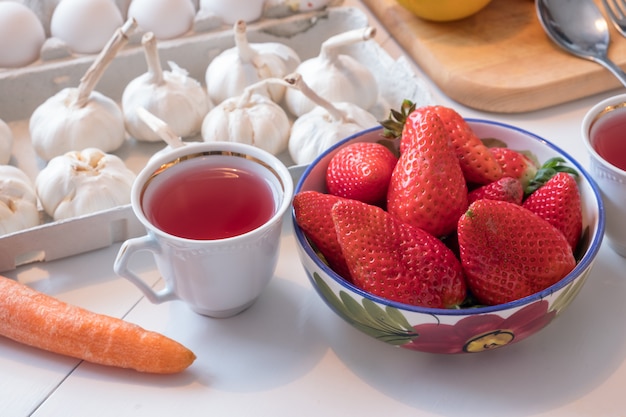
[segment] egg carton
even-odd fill
[[[109,246],[114,243],[145,234],[145,230],[133,214],[130,204],[62,221],[53,221],[42,214],[42,225],[0,237],[0,272],[35,262],[50,261]],[[34,179],[45,164],[32,149],[28,132],[28,119],[37,106],[63,88],[76,86],[96,56],[82,56],[37,63],[21,69],[0,71],[0,118],[8,123],[14,133],[14,147],[10,163],[18,167]],[[277,18],[266,18],[248,25],[249,42],[281,42],[294,49],[303,60],[317,56],[322,43],[331,36],[353,29],[364,28],[370,24],[367,15],[357,8],[340,6]],[[382,100],[396,107],[406,98],[420,104],[430,103],[431,97],[424,81],[415,74],[409,61],[404,57],[394,59],[374,40],[343,47],[341,52],[350,55],[368,67],[377,80]],[[234,46],[233,29],[227,29],[191,34],[182,38],[158,42],[159,54],[162,62],[172,61],[189,72],[190,76],[202,82],[209,62],[222,51]],[[147,70],[141,42],[130,42],[111,63],[98,83],[96,90],[119,102],[126,84]],[[123,159],[131,170],[139,172],[148,160],[164,144],[140,142],[131,138],[114,153]],[[278,157],[295,172],[301,172],[303,167],[295,167],[287,154]]]

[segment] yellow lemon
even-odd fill
[[[486,6],[492,0],[396,0],[403,6],[419,17],[427,20],[436,21],[451,21],[461,19],[467,17],[476,13]]]

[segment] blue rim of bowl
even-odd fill
[[[410,305],[389,300],[369,293],[359,288],[342,278],[320,259],[295,221],[295,217],[292,208],[292,220],[297,240],[301,243],[306,254],[313,259],[315,264],[340,285],[361,296],[383,305],[390,306],[402,310],[423,314],[457,316],[473,315],[513,309],[545,298],[569,284],[584,271],[591,266],[601,246],[605,227],[605,216],[603,203],[598,186],[584,168],[565,151],[540,136],[520,128],[504,123],[484,119],[466,118],[467,122],[494,125],[519,132],[543,144],[566,158],[578,171],[590,185],[598,206],[598,232],[594,235],[585,254],[569,274],[558,282],[542,291],[514,301],[498,305],[455,309],[432,308]],[[299,192],[304,182],[315,165],[328,154],[357,137],[382,129],[382,127],[375,127],[356,133],[342,140],[329,148],[319,156],[308,166],[300,178],[294,191],[294,195]]]

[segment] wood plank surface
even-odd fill
[[[619,81],[599,64],[572,56],[562,50],[547,37],[536,16],[535,6],[533,0],[494,0],[480,12],[468,18],[454,22],[436,23],[417,18],[394,0],[363,0],[373,13],[425,73],[452,99],[469,107],[481,110],[503,113],[517,113],[540,109],[621,87]],[[611,32],[611,44],[608,56],[621,66],[626,68],[626,40],[609,24]]]

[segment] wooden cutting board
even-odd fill
[[[547,37],[536,16],[535,6],[533,0],[494,0],[476,15],[456,22],[436,23],[417,18],[394,0],[362,0],[404,49],[443,92],[457,102],[476,109],[504,113],[517,113],[540,109],[621,87],[621,83],[601,65],[575,57],[564,52]],[[621,66],[626,68],[626,40],[610,25],[612,42],[608,56]]]

